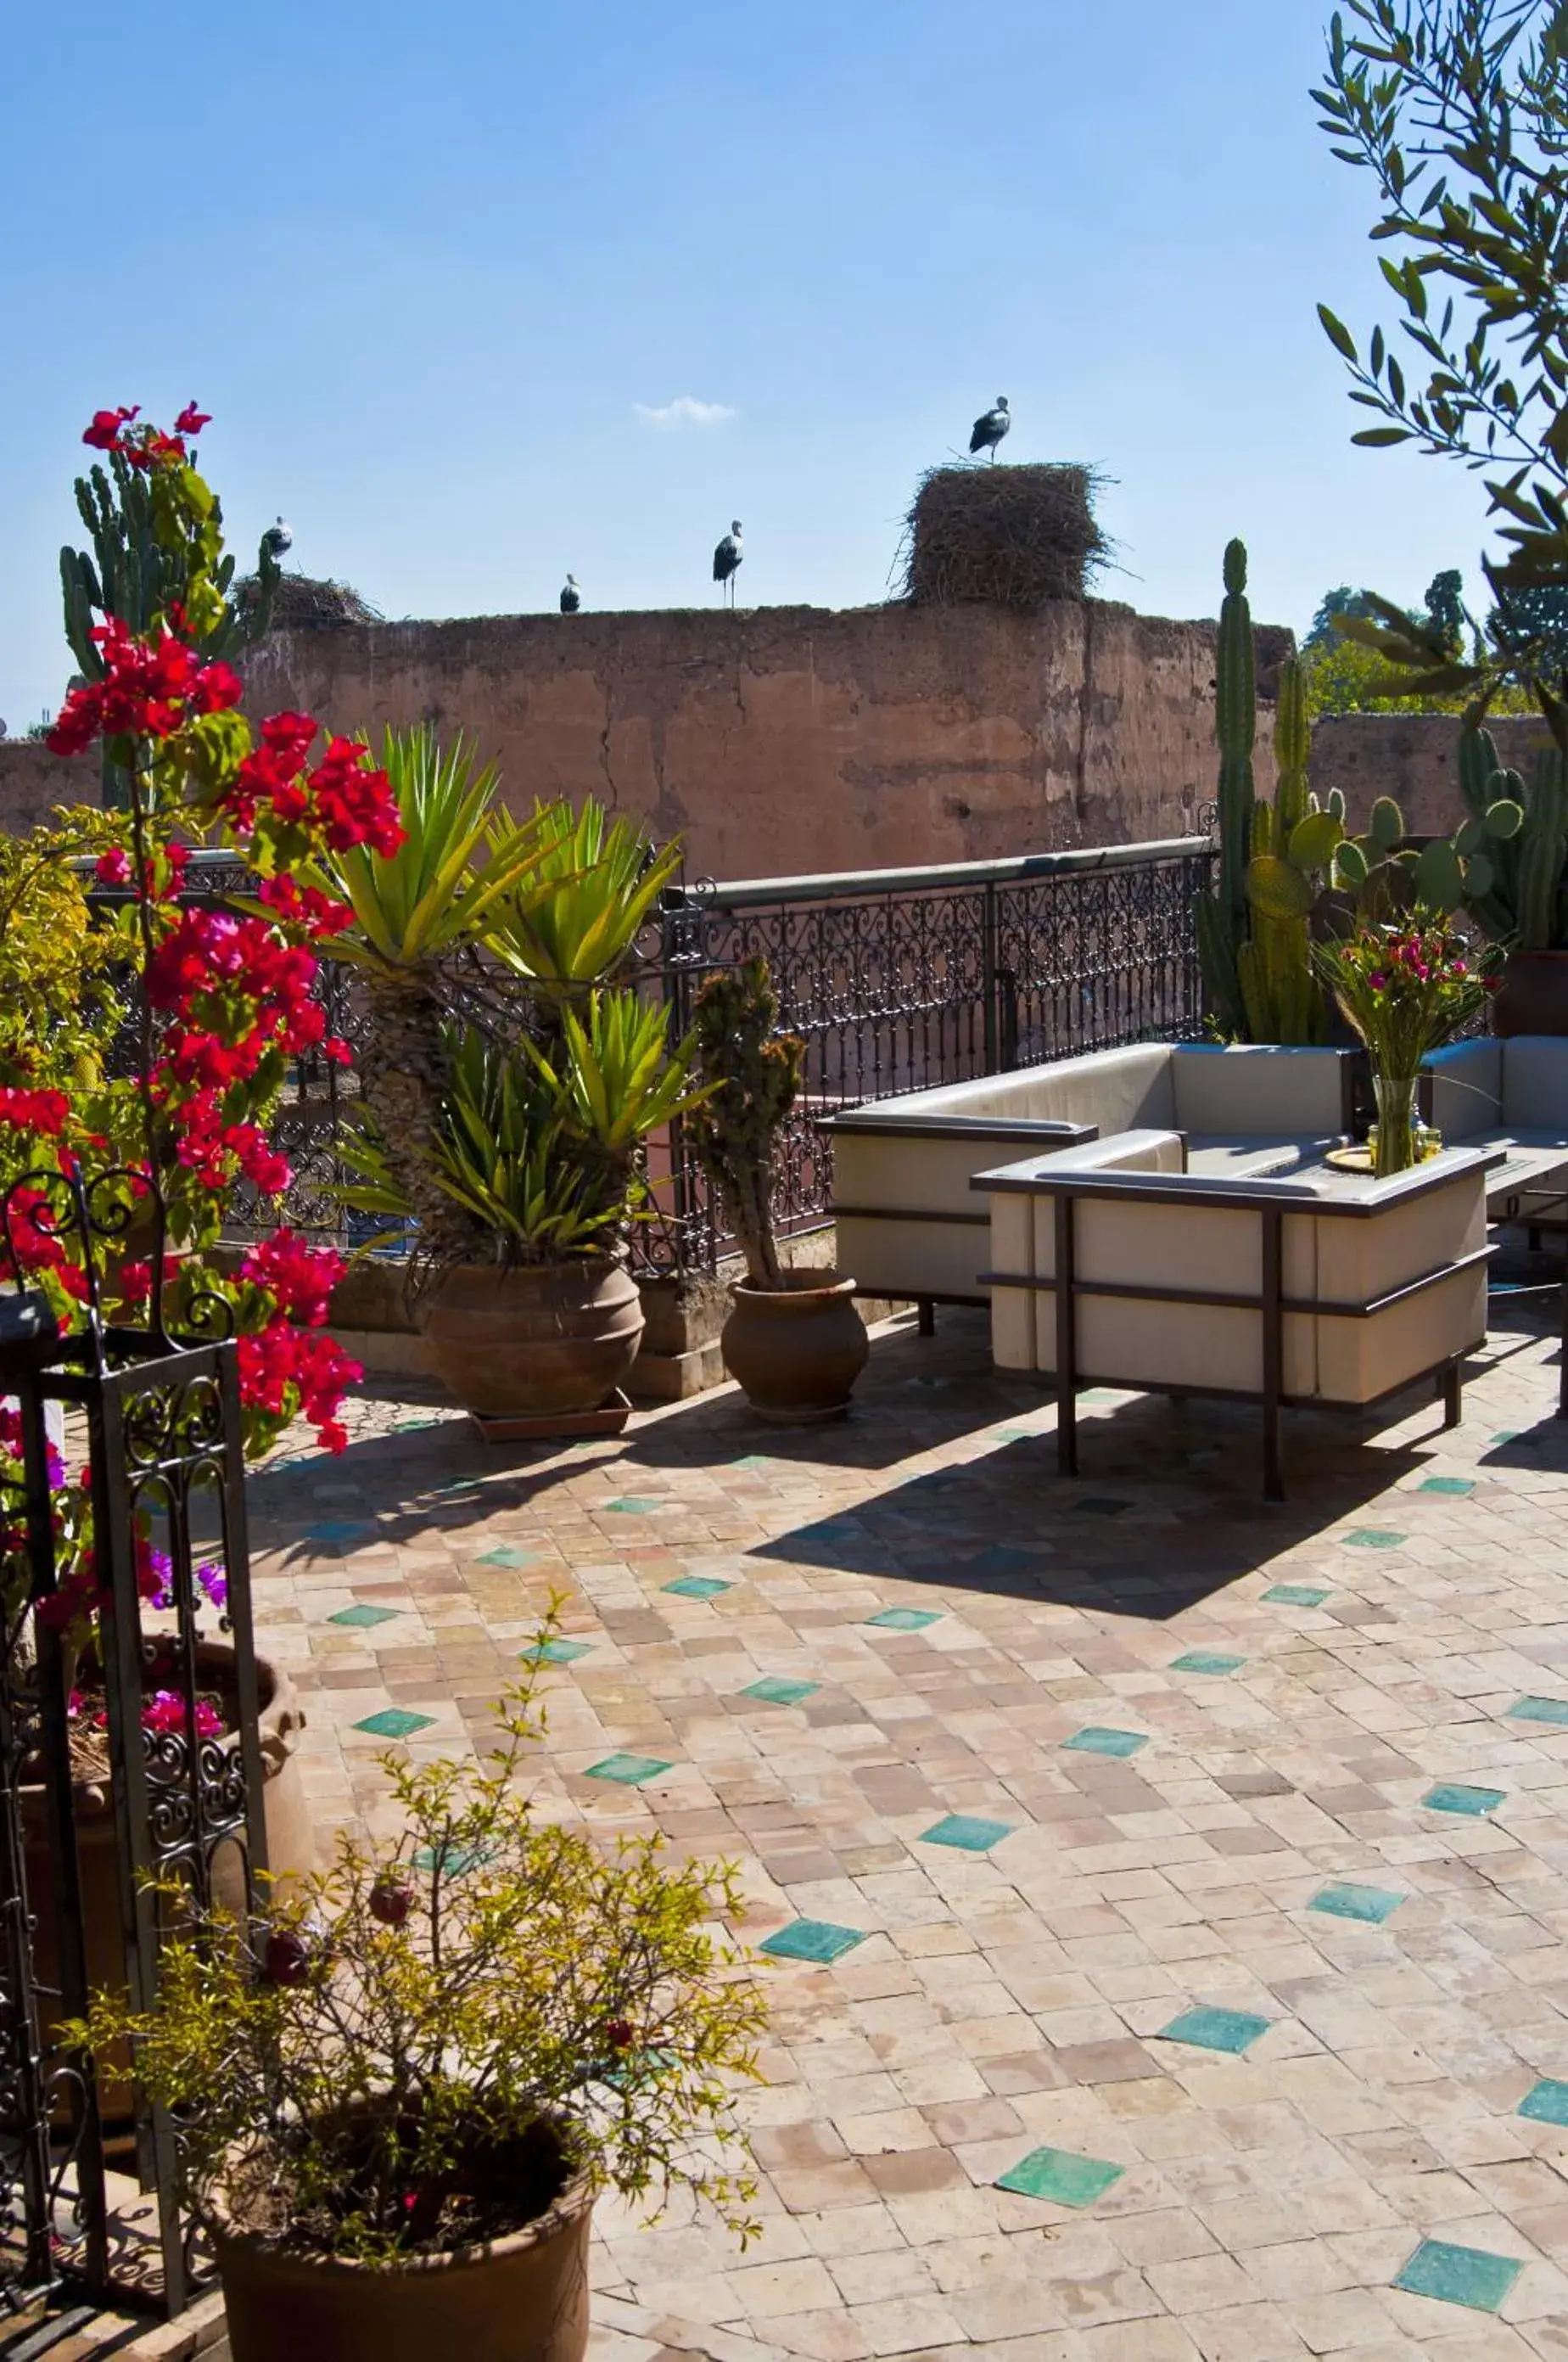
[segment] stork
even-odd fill
[[[261,538],[262,546],[275,563],[280,561],[291,547],[293,539],[291,530],[280,514],[273,525],[266,530]]]
[[[565,583],[559,595],[560,613],[565,615],[576,613],[580,607],[580,592],[576,579],[574,574],[568,573],[565,579]]]
[[[741,525],[740,520],[733,520],[729,533],[716,546],[713,560],[713,579],[723,587],[729,603],[733,603],[733,579],[742,560],[743,555]]]
[[[992,462],[995,458],[997,447],[1011,429],[1011,421],[1008,399],[998,395],[994,407],[975,421],[969,447],[971,457],[989,449]]]

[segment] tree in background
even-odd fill
[[[1374,602],[1366,591],[1343,584],[1324,593],[1300,646],[1303,658],[1331,650],[1339,645],[1338,619],[1343,616],[1369,617],[1374,612]]]
[[[1356,381],[1352,399],[1377,417],[1353,439],[1374,448],[1409,443],[1480,471],[1506,555],[1484,568],[1506,624],[1501,640],[1491,631],[1478,662],[1457,660],[1443,635],[1379,599],[1371,620],[1346,618],[1345,629],[1402,672],[1392,693],[1459,693],[1484,712],[1508,680],[1525,684],[1560,744],[1568,750],[1568,648],[1552,633],[1508,626],[1510,598],[1568,588],[1568,0],[1354,0],[1330,23],[1327,85],[1313,93],[1339,158],[1375,175],[1381,205],[1375,229],[1384,278],[1402,306],[1398,335],[1420,362],[1411,381],[1384,328],[1375,326],[1365,356],[1337,315],[1320,304],[1322,325]]]

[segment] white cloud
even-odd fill
[[[662,431],[679,431],[688,427],[703,429],[722,425],[737,415],[733,408],[720,403],[705,402],[684,393],[663,406],[654,407],[641,403],[634,404],[635,413],[646,423]]]

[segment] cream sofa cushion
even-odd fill
[[[1343,1089],[1343,1060],[1336,1051],[1308,1047],[1185,1043],[1175,1045],[1171,1054],[1177,1125],[1188,1133],[1293,1139],[1302,1137],[1338,1139],[1344,1131]]]
[[[1451,1043],[1431,1054],[1424,1064],[1432,1077],[1432,1120],[1447,1143],[1458,1142],[1499,1126],[1503,1120],[1503,1043],[1487,1037]]]
[[[1514,1132],[1550,1130],[1568,1143],[1568,1037],[1517,1035],[1502,1042],[1502,1115],[1504,1123]]]

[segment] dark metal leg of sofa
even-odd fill
[[[917,1322],[917,1334],[922,1337],[933,1337],[936,1331],[936,1310],[934,1301],[928,1297],[916,1298]]]
[[[1075,1387],[1069,1383],[1058,1386],[1058,1471],[1062,1475],[1076,1476],[1079,1472]]]
[[[1461,1424],[1463,1417],[1463,1374],[1461,1363],[1456,1359],[1444,1365],[1439,1379],[1439,1392],[1443,1407],[1445,1429],[1455,1429]]]

